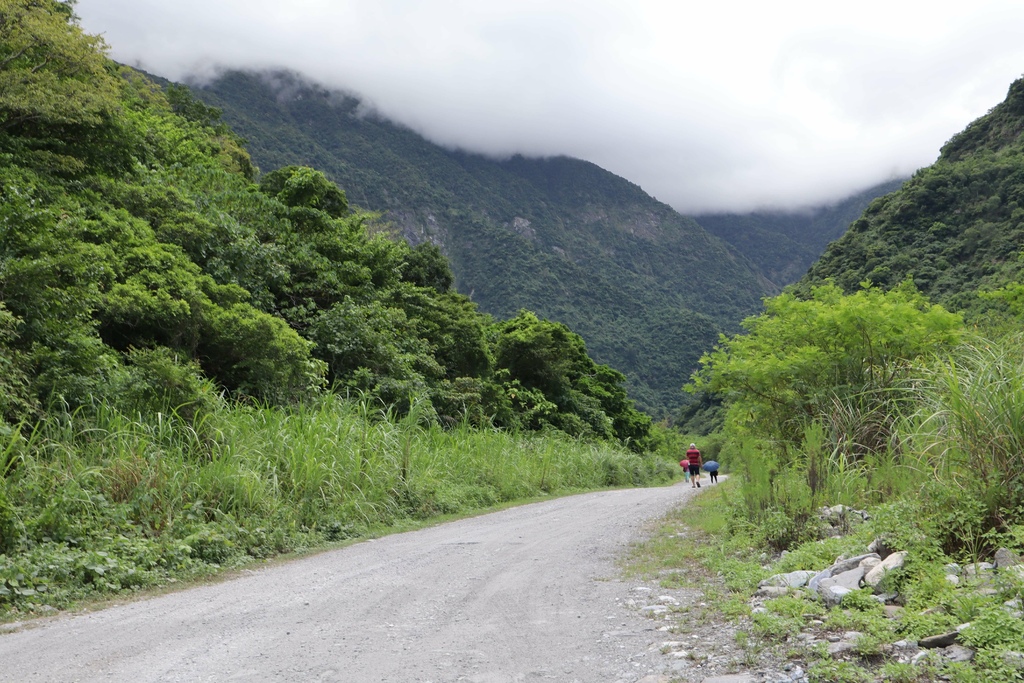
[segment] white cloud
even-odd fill
[[[943,142],[1002,99],[1010,83],[1024,72],[1024,5],[1013,1],[935,2],[867,0],[854,5],[791,0],[773,3],[734,0],[711,3],[608,0],[292,0],[287,3],[268,0],[79,0],[77,10],[87,31],[104,34],[115,58],[176,80],[221,68],[292,68],[324,84],[358,93],[383,113],[442,144],[490,154],[569,155],[587,159],[636,182],[652,194],[686,212],[808,205],[833,199],[932,162]]]

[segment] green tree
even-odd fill
[[[528,426],[538,428],[549,425],[575,436],[615,438],[637,450],[643,450],[647,445],[651,421],[649,417],[635,410],[622,387],[625,376],[609,367],[595,363],[588,355],[583,339],[563,324],[539,319],[533,312],[521,311],[515,318],[494,325],[494,355],[497,372],[515,406],[530,416]]]
[[[0,131],[7,132],[30,123],[67,124],[97,124],[119,106],[117,80],[110,72],[110,63],[105,57],[106,47],[100,37],[87,35],[71,20],[70,4],[53,0],[0,0]]]
[[[37,407],[29,389],[29,380],[24,357],[10,344],[17,336],[17,319],[6,308],[0,300],[0,436],[3,432],[5,423],[13,423],[33,413]]]
[[[348,203],[344,192],[320,172],[307,167],[287,166],[267,174],[260,180],[260,187],[263,192],[275,197],[288,207],[302,207],[320,210],[335,219],[348,213]]]
[[[829,413],[839,401],[868,397],[872,401],[887,401],[893,397],[911,363],[920,358],[951,348],[957,342],[962,326],[961,317],[929,303],[908,280],[888,293],[870,286],[848,296],[832,283],[813,288],[811,299],[803,300],[787,293],[765,301],[765,313],[743,321],[748,334],[721,338],[719,345],[701,359],[702,367],[688,387],[693,390],[707,390],[723,396],[729,405],[729,420],[782,446],[800,443],[807,425]]]

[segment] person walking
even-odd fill
[[[686,459],[691,482],[691,488],[701,488],[700,475],[701,467],[703,463],[701,453],[697,448],[695,443],[691,443],[686,455]]]
[[[712,484],[717,483],[718,479],[718,475],[719,465],[716,461],[708,461],[703,464],[703,468],[709,475],[710,481]]]

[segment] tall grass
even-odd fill
[[[918,518],[940,530],[939,546],[947,553],[979,558],[1001,543],[1024,545],[1024,339],[1015,338],[964,344],[951,355],[909,371],[905,384],[885,396],[838,399],[805,428],[802,441],[781,463],[763,456],[773,450],[749,440],[732,439],[724,449],[722,459],[731,461],[742,476],[740,506],[736,511],[740,523],[756,529],[765,543],[780,550],[814,537],[817,508],[840,503],[860,507],[906,499],[912,502]]]
[[[987,546],[995,544],[1003,534],[1021,534],[1016,527],[1024,521],[1024,339],[1017,337],[994,342],[982,340],[963,346],[954,358],[931,369],[922,379],[919,409],[907,429],[907,441],[932,464],[935,480],[940,483],[935,504],[941,507],[960,538],[947,538],[947,547],[971,546],[974,552],[985,552]]]
[[[459,513],[543,494],[576,491],[614,485],[638,485],[672,477],[674,466],[608,444],[581,442],[559,434],[515,434],[460,426],[447,430],[425,422],[416,404],[401,417],[373,403],[326,396],[317,401],[286,409],[251,405],[225,406],[194,420],[171,414],[146,418],[126,415],[104,406],[72,413],[57,411],[55,417],[0,442],[5,474],[0,483],[0,609],[51,602],[59,605],[85,593],[146,585],[228,564],[372,532],[375,528],[445,514]]]

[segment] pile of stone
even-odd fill
[[[907,556],[905,551],[894,552],[882,539],[877,539],[867,547],[867,553],[848,558],[840,557],[831,566],[819,571],[804,570],[774,575],[760,583],[754,599],[775,598],[797,590],[811,592],[827,606],[836,607],[847,593],[869,587],[878,601],[884,604],[888,616],[895,617],[902,608],[894,604],[899,598],[895,592],[886,592],[885,576],[903,567]],[[927,659],[935,663],[971,661],[975,653],[960,642],[960,633],[971,624],[962,624],[952,631],[933,635],[917,641],[900,641],[884,646],[887,653],[897,661],[917,664]],[[945,579],[955,585],[966,584],[979,593],[992,594],[997,592],[996,582],[999,576],[1011,575],[1016,579],[1024,578],[1024,561],[1009,549],[1000,548],[991,562],[980,562],[962,567],[952,563],[945,566]],[[839,658],[858,650],[858,641],[862,634],[850,631],[841,636],[829,636],[828,651],[833,657]],[[1019,598],[1003,604],[1009,613],[1024,619],[1024,605]],[[1018,657],[1020,670],[1024,673],[1024,653],[1009,653],[1009,657]],[[801,634],[800,638],[809,646],[817,641],[812,634]],[[762,611],[764,607],[755,607],[754,611]]]
[[[882,594],[883,578],[890,572],[898,570],[903,566],[907,552],[886,552],[885,556],[873,549],[867,553],[849,558],[840,557],[831,566],[819,571],[798,571],[775,575],[760,582],[756,597],[778,597],[796,589],[805,589],[815,594],[829,607],[838,605],[844,595],[864,587],[870,587],[879,597],[881,602],[891,602],[895,596]],[[873,543],[869,548],[884,549],[881,543]]]

